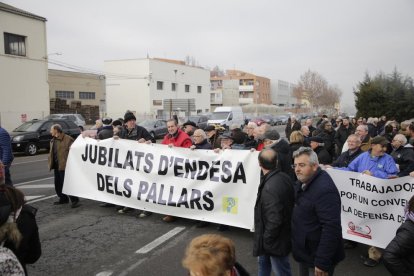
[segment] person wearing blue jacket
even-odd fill
[[[394,160],[390,155],[386,154],[387,146],[389,142],[385,137],[377,136],[372,138],[370,150],[361,154],[348,165],[348,167],[342,168],[337,168],[342,170],[358,172],[380,178],[384,179],[397,177],[399,171],[397,166]]]
[[[296,194],[292,218],[292,250],[294,259],[299,263],[300,272],[300,276],[308,276],[310,272],[314,275],[333,275],[334,271],[336,265],[345,258],[342,235],[341,218],[341,201],[339,192],[332,179],[327,172],[320,169],[317,154],[310,148],[306,147],[302,147],[293,153],[295,174],[298,180],[295,187]]]
[[[350,171],[358,172],[379,178],[385,179],[390,178],[394,178],[398,177],[398,168],[392,156],[391,156],[386,153],[389,142],[385,137],[381,136],[377,136],[371,139],[371,149],[361,154],[348,165],[348,167],[338,169]],[[371,267],[377,266],[382,256],[381,250],[373,246],[368,249],[368,257],[364,259],[364,265]]]
[[[12,182],[10,172],[10,167],[14,158],[12,151],[11,138],[7,131],[3,128],[0,125],[0,162],[2,162],[4,166],[5,174],[5,184],[8,185],[13,185]]]

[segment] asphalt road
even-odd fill
[[[44,153],[33,157],[17,156],[11,168],[12,176],[15,186],[21,189],[25,194],[29,203],[38,208],[37,218],[43,250],[42,256],[37,263],[28,266],[29,275],[97,275],[101,276],[118,275],[187,275],[181,264],[185,248],[192,238],[205,233],[219,233],[230,238],[235,242],[238,261],[253,275],[257,275],[257,261],[252,255],[252,233],[243,229],[233,228],[225,232],[218,232],[215,225],[211,225],[205,228],[196,228],[194,220],[180,219],[172,224],[163,223],[161,215],[155,214],[146,218],[137,218],[137,213],[119,214],[112,208],[104,208],[99,206],[99,202],[81,199],[81,207],[72,210],[69,205],[52,205],[56,200],[53,183],[53,175],[47,170],[47,154]],[[367,246],[361,245],[354,249],[346,251],[347,255],[346,259],[337,266],[336,275],[359,275],[370,276],[389,275],[382,264],[374,268],[368,268],[362,265],[359,257],[367,252]],[[297,275],[297,266],[292,258],[291,262],[294,275]]]

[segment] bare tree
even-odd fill
[[[337,86],[330,86],[325,78],[316,71],[312,71],[309,69],[305,73],[301,75],[297,86],[293,92],[295,97],[298,99],[304,99],[308,100],[312,107],[317,109],[320,107],[332,107],[335,103],[339,102],[342,93]]]

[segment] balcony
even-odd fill
[[[254,86],[252,85],[240,85],[239,87],[239,91],[241,92],[245,92],[254,91]]]
[[[254,100],[253,102],[253,98],[239,98],[239,104],[242,105],[253,104]]]

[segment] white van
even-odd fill
[[[243,128],[245,122],[244,121],[244,115],[241,107],[239,106],[223,106],[221,107],[217,107],[212,114],[212,115],[208,122],[209,125],[216,124],[220,125],[226,128],[227,128],[235,124]]]

